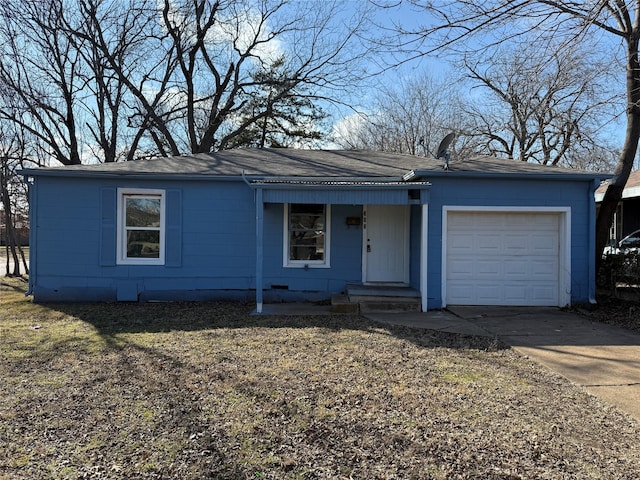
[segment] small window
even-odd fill
[[[329,267],[329,240],[330,206],[319,204],[285,204],[285,242],[284,265],[291,267],[313,266],[318,267]]]
[[[146,190],[118,189],[118,249],[117,256],[119,264],[152,265],[164,265],[164,222],[165,218],[164,207],[164,190]]]

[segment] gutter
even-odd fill
[[[35,177],[41,176],[48,177],[80,178],[89,179],[93,178],[106,179],[124,179],[147,180],[179,180],[202,181],[238,181],[243,179],[243,175],[220,176],[203,173],[180,174],[172,173],[144,172],[138,172],[134,173],[128,172],[113,172],[81,170],[65,170],[61,168],[59,169],[22,169],[17,172],[19,175]]]
[[[579,180],[586,181],[592,179],[603,180],[613,178],[613,174],[583,172],[579,173],[573,173],[564,171],[560,172],[539,172],[534,173],[530,172],[485,172],[473,171],[437,170],[413,170],[402,176],[403,180],[408,182],[415,181],[421,178],[438,177],[449,177],[453,176],[461,178],[482,178],[521,179],[568,180]]]

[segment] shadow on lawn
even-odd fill
[[[25,293],[28,287],[28,277],[19,276],[6,275],[1,278],[0,283],[0,288],[5,289],[12,290],[18,293]],[[11,281],[8,280],[11,279]]]
[[[253,315],[254,303],[235,301],[219,302],[159,302],[139,303],[133,302],[53,303],[41,304],[43,308],[70,315],[95,327],[108,345],[118,347],[114,335],[132,333],[152,333],[176,331],[196,331],[218,329],[273,328],[318,328],[330,331],[352,330],[386,332],[395,337],[412,342],[423,347],[445,347],[463,349],[497,350],[509,347],[492,338],[472,336],[411,327],[378,323],[356,314],[298,315],[269,316]],[[12,294],[25,292],[27,287],[27,278],[14,279],[8,280],[2,279],[2,289],[13,290]]]
[[[140,463],[150,465],[147,473],[169,478],[185,478],[190,477],[227,479],[260,477],[260,465],[247,464],[240,449],[255,437],[263,441],[273,442],[274,449],[283,442],[306,441],[313,450],[326,449],[328,455],[333,448],[326,438],[348,438],[352,431],[368,431],[368,423],[363,417],[335,424],[335,433],[310,414],[296,416],[271,398],[277,390],[271,377],[246,379],[226,357],[217,358],[214,348],[210,357],[192,361],[180,354],[180,336],[173,340],[178,346],[165,348],[159,343],[133,338],[126,334],[148,334],[168,332],[203,332],[227,329],[281,329],[317,329],[328,334],[349,330],[391,336],[425,348],[490,349],[499,348],[489,339],[397,326],[378,324],[358,315],[284,316],[252,316],[253,304],[234,302],[179,302],[175,303],[79,303],[36,305],[34,321],[41,321],[42,327],[27,334],[43,335],[43,344],[28,346],[29,352],[19,364],[28,366],[36,364],[40,370],[69,368],[76,357],[91,360],[76,364],[82,370],[80,375],[69,375],[68,384],[56,389],[55,401],[47,405],[54,417],[73,419],[79,409],[89,419],[70,424],[75,437],[83,432],[98,438],[108,434],[110,451],[118,453],[112,463],[125,462],[122,471],[137,476]],[[216,401],[218,390],[232,393],[231,398],[243,398],[266,417],[255,427],[285,432],[282,438],[270,436],[260,432],[237,433],[244,417],[238,419],[234,428],[227,426],[225,403]],[[45,342],[47,316],[59,319],[67,315],[92,326],[107,348],[85,358],[82,352],[92,352],[95,345],[78,333],[83,329],[70,321],[73,326],[63,331],[60,340]],[[159,457],[146,459],[151,454],[163,455],[163,437],[176,444],[177,452],[170,465]],[[264,469],[275,471],[284,476],[292,469],[305,469],[291,460],[284,460],[282,465],[263,464]],[[289,422],[289,414],[295,419],[308,419],[309,428],[298,431]],[[268,448],[256,444],[254,455],[267,457]],[[88,461],[77,452],[71,454],[79,466]],[[126,435],[112,434],[116,427],[126,430]],[[304,386],[297,395],[308,395]],[[43,407],[34,399],[34,409]],[[283,389],[283,395],[293,386],[289,385]],[[21,288],[11,286],[17,294]],[[149,414],[148,420],[139,417]],[[156,446],[132,447],[147,444]]]
[[[392,337],[427,349],[446,348],[465,350],[495,350],[509,347],[485,337],[474,337],[425,329],[380,324],[358,315],[260,316],[251,315],[253,304],[234,302],[181,302],[177,303],[164,303],[56,304],[47,307],[72,316],[93,326],[111,349],[118,351],[118,376],[124,384],[143,385],[161,399],[158,403],[166,405],[170,413],[164,420],[164,429],[186,431],[193,439],[184,450],[188,462],[204,476],[223,479],[248,478],[260,472],[245,464],[237,450],[247,439],[232,432],[218,417],[211,419],[210,412],[202,407],[212,400],[193,383],[193,378],[203,375],[211,385],[229,381],[227,376],[236,371],[223,363],[218,367],[215,358],[203,371],[178,355],[167,354],[164,349],[141,345],[125,334],[176,332],[211,332],[220,329],[256,329],[258,333],[262,329],[317,329],[328,334],[348,330]],[[233,396],[252,399],[248,404],[257,405],[257,410],[274,411],[280,416],[287,415],[277,406],[269,406],[274,400],[263,396],[264,391],[270,391],[275,387],[267,377],[254,383],[240,378],[233,379]],[[324,428],[313,422],[308,431],[296,433],[310,436],[306,441],[318,448],[330,448],[319,440],[332,433],[328,430],[314,433],[312,427]],[[337,431],[367,430],[366,422],[351,420],[352,423],[336,426]],[[283,475],[290,466],[269,466]],[[267,417],[263,422],[268,425],[271,420]]]
[[[127,303],[51,304],[47,307],[75,317],[94,326],[104,338],[123,333],[152,333],[176,331],[194,331],[224,329],[265,328],[269,329],[286,328],[300,329],[317,328],[332,332],[347,330],[386,332],[390,335],[429,348],[443,347],[461,349],[495,350],[509,348],[494,338],[472,336],[404,326],[394,326],[375,322],[359,315],[350,315],[346,314],[262,316],[251,315],[254,304],[238,302],[169,302],[165,303]]]

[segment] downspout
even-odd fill
[[[600,179],[594,179],[591,184],[590,188],[588,188],[589,212],[588,216],[589,220],[588,225],[589,230],[588,241],[588,251],[590,252],[588,265],[589,267],[589,289],[588,293],[589,303],[594,305],[597,303],[596,294],[596,278],[597,274],[596,267],[597,262],[595,258],[597,254],[596,249],[596,212],[595,191],[600,185]]]
[[[260,186],[256,190],[256,277],[255,281],[256,285],[256,313],[261,315],[263,307],[263,255],[264,217],[263,190]]]
[[[33,177],[30,182],[30,178],[26,176],[22,178],[24,182],[27,185],[29,198],[29,273],[28,288],[24,296],[29,296],[33,294],[37,276],[37,263],[36,259],[37,255],[37,250],[36,246],[37,242],[37,224],[36,220],[37,216],[37,189],[35,186],[35,180]]]

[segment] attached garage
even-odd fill
[[[568,209],[477,209],[469,210],[459,207],[445,208],[443,214],[443,297],[446,305],[562,306],[570,303],[566,286],[569,281],[565,277],[570,268],[569,250],[566,244],[570,236],[568,230],[570,223]]]

